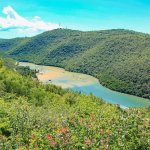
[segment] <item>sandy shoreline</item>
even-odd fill
[[[44,84],[53,84],[57,86],[59,86],[63,88],[68,88],[86,93],[92,93],[96,96],[102,98],[109,103],[118,104],[122,106],[129,107],[137,106],[135,107],[145,107],[149,106],[150,103],[148,99],[145,99],[131,95],[121,93],[113,91],[102,86],[97,79],[89,75],[86,75],[81,73],[77,73],[66,71],[62,68],[55,67],[51,66],[46,66],[38,65],[30,63],[26,63],[20,62],[19,65],[22,66],[29,66],[31,70],[32,69],[35,70],[39,70],[40,73],[37,74],[37,76],[40,82]]]
[[[55,72],[41,73],[43,74],[38,73],[37,76],[39,81],[51,80],[57,78],[61,77],[62,76],[61,73],[57,72],[59,71],[53,71]]]
[[[63,88],[71,88],[76,86],[80,87],[81,86],[86,86],[96,83],[98,83],[98,80],[93,77],[84,75],[77,73],[73,73],[66,71],[62,69],[48,67],[46,68],[44,68],[42,73],[38,73],[37,76],[38,80],[41,82],[49,83],[49,81],[54,84],[62,87]],[[44,72],[44,69],[46,69],[47,72]]]
[[[56,67],[50,66],[43,66],[37,65],[30,63],[21,63],[20,61],[20,65],[23,66],[30,66],[31,69],[34,69],[39,70],[39,73],[37,73],[37,77],[40,82],[47,84],[52,84],[50,83],[57,85],[57,86],[61,86],[63,88],[71,88],[76,87],[87,86],[93,84],[97,84],[99,83],[98,79],[95,78],[91,76],[79,73],[77,73],[66,71],[64,69]]]

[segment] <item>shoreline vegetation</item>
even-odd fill
[[[97,31],[85,32],[66,29],[58,29],[49,31],[33,37],[27,38],[21,38],[6,40],[0,40],[0,52],[6,55],[19,61],[26,61],[49,66],[55,66],[63,68],[70,71],[87,74],[91,75],[95,77],[99,80],[101,84],[113,90],[124,93],[150,99],[150,86],[149,69],[150,63],[149,59],[150,49],[150,35],[133,31],[117,29],[118,30],[111,30]]]
[[[6,68],[0,61],[0,134],[0,149],[4,150],[25,149],[51,149],[55,150],[72,149],[78,150],[79,149],[99,150],[108,149],[115,150],[116,148],[124,150],[131,149],[137,149],[146,150],[150,148],[149,138],[150,134],[149,130],[150,108],[131,108],[123,110],[116,105],[109,104],[92,95],[87,96],[87,95],[60,88],[53,85],[44,85],[38,82],[32,80],[31,76],[22,76],[11,68]]]
[[[20,62],[20,66],[28,66],[31,68],[29,69],[37,70],[42,73],[38,73],[37,76],[40,82],[46,84],[53,84],[59,86],[60,86],[63,88],[69,88],[71,89],[75,87],[79,87],[77,91],[81,91],[84,93],[85,93],[85,89],[82,89],[82,87],[91,86],[91,88],[95,88],[93,85],[96,85],[94,84],[100,85],[99,81],[96,78],[89,75],[79,73],[69,72],[62,68],[61,68],[50,66],[37,65],[32,63],[24,62]],[[102,93],[100,94],[98,94],[93,91],[90,90],[94,95],[100,98],[103,98],[106,102],[119,104],[121,108],[132,107],[148,107],[150,104],[148,99],[146,99],[134,96],[135,95],[130,95],[113,91],[102,86],[97,86],[96,89],[98,93]],[[105,93],[109,94],[111,98],[104,96],[104,92]],[[136,105],[137,101],[139,102],[138,106]],[[129,103],[133,103],[132,105]],[[122,101],[118,100],[121,99]],[[103,93],[100,92],[103,91]],[[112,97],[116,96],[115,97],[115,98]],[[90,92],[86,93],[87,94]],[[116,93],[115,95],[113,94]],[[57,77],[56,75],[57,73]]]

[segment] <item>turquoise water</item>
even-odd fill
[[[91,93],[96,96],[103,99],[105,101],[114,104],[118,104],[122,107],[149,107],[150,105],[150,100],[122,93],[113,91],[101,85],[96,78],[87,75],[74,73],[72,72],[65,71],[65,70],[61,68],[44,66],[37,65],[29,63],[24,63],[20,63],[20,66],[28,66],[32,69],[37,69],[41,71],[42,70],[45,74],[48,73],[55,73],[55,71],[59,72],[59,68],[61,76],[57,77],[52,79],[50,78],[43,80],[40,81],[47,84],[53,84],[74,90],[75,91],[79,91],[86,94],[90,94]]]
[[[142,98],[130,95],[117,92],[110,90],[106,88],[99,84],[94,84],[92,85],[80,87],[75,87],[71,89],[75,90],[80,91],[87,94],[93,93],[92,94],[103,99],[104,101],[115,104],[119,104],[122,107],[149,107],[150,105],[150,100],[149,100]]]

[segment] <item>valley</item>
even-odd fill
[[[0,150],[150,150],[150,0],[79,0],[4,0],[0,2]]]
[[[82,93],[88,94],[92,93],[93,95],[103,99],[105,101],[114,104],[119,104],[122,108],[133,107],[149,107],[150,105],[150,100],[134,96],[117,92],[110,90],[104,87],[99,83],[98,79],[94,78],[94,77],[79,73],[75,73],[66,71],[64,69],[56,67],[46,66],[32,64],[32,63],[21,62],[20,61],[19,66],[24,66],[24,67],[28,66],[33,70],[38,70],[37,77],[39,81],[45,84],[53,84],[57,86],[60,86],[65,89],[71,89],[75,91],[78,91]]]
[[[150,76],[149,78],[150,70],[150,35],[133,31],[127,30],[116,29],[116,30],[92,31],[85,32],[81,31],[65,29],[58,29],[49,31],[33,37],[25,38],[18,38],[6,40],[7,39],[0,40],[0,52],[7,56],[15,59],[19,61],[30,62],[37,64],[44,65],[59,67],[63,68],[66,70],[91,75],[97,78],[102,85],[112,90],[128,94],[150,99]]]

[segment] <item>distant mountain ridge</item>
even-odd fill
[[[65,29],[58,29],[49,31],[33,37],[27,38],[17,38],[8,40],[0,39],[0,52],[19,61],[27,61],[32,62],[37,64],[50,65],[61,67],[71,71],[80,72],[92,75],[98,78],[101,84],[113,90],[138,96],[148,98],[150,99],[150,58],[150,35],[127,30],[118,29],[114,30],[95,31],[91,31],[85,32],[80,31]]]

